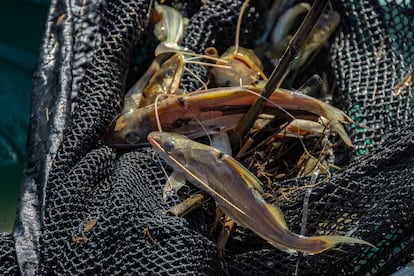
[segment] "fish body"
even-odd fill
[[[226,214],[239,224],[251,230],[276,248],[290,253],[301,252],[308,254],[317,254],[335,246],[339,243],[356,243],[370,245],[367,241],[343,236],[325,236],[305,237],[291,232],[286,224],[282,211],[276,206],[265,202],[261,195],[263,192],[261,183],[252,173],[231,157],[209,146],[193,141],[182,135],[174,133],[158,132],[151,132],[148,136],[148,140],[160,156],[172,167],[185,173],[191,182],[209,194]]]
[[[288,35],[291,31],[293,25],[299,16],[307,13],[311,9],[311,5],[305,2],[297,4],[286,11],[282,14],[272,32],[271,39],[274,47],[279,49],[278,53],[281,55],[286,47],[288,43],[285,38],[292,38]]]
[[[181,95],[174,95],[155,104],[151,104],[120,115],[113,121],[103,139],[109,145],[116,147],[124,148],[147,145],[147,135],[152,131],[158,130],[157,119],[164,131],[183,134],[193,139],[223,131],[234,129],[243,118],[250,107],[254,103],[261,88],[251,86],[249,87],[234,87],[210,89]],[[271,96],[262,113],[275,115],[290,121],[297,118],[318,121],[322,115],[348,145],[352,145],[351,141],[343,127],[341,122],[352,121],[347,115],[337,108],[311,97],[298,92],[281,89],[277,89]]]
[[[160,66],[157,61],[153,61],[149,67],[143,75],[139,79],[127,92],[124,97],[124,104],[123,108],[122,113],[126,113],[134,110],[139,107],[142,98],[142,94],[149,82],[153,77],[160,70]]]
[[[329,10],[321,15],[321,16],[312,30],[298,55],[296,59],[292,61],[291,68],[293,70],[298,70],[309,60],[311,56],[319,50],[327,41],[340,23],[340,17],[339,13],[333,10]],[[302,2],[290,8],[281,16],[274,29],[272,35],[272,46],[266,54],[276,64],[278,63],[280,58],[286,49],[292,37],[291,32],[295,22],[302,15],[310,11],[311,7],[308,3]]]
[[[300,69],[310,58],[313,54],[318,52],[326,43],[336,29],[340,22],[340,16],[338,12],[332,10],[326,13],[322,14],[315,26],[312,30],[308,38],[300,52],[295,60],[294,59],[291,66],[293,70]]]

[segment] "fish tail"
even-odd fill
[[[344,128],[342,122],[348,122],[350,123],[354,121],[347,115],[344,112],[337,108],[322,102],[321,103],[321,107],[323,111],[323,116],[329,121],[331,125],[345,143],[347,145],[353,148],[353,144]]]
[[[345,143],[347,145],[350,147],[354,147],[353,146],[352,142],[348,135],[343,126],[340,122],[335,122],[333,126],[333,127],[335,130]]]
[[[306,237],[309,241],[313,241],[314,246],[309,247],[309,250],[304,250],[304,253],[306,253],[310,255],[318,254],[335,246],[338,244],[360,244],[370,246],[375,248],[376,247],[372,244],[368,242],[361,239],[354,238],[345,236],[331,235],[323,235],[325,236]]]

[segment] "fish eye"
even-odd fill
[[[164,143],[164,148],[166,152],[172,152],[174,150],[175,146],[174,142],[172,141],[166,141],[168,142]]]
[[[174,75],[174,70],[169,68],[169,69],[166,70],[165,74],[166,78],[172,78]]]
[[[139,134],[138,133],[134,131],[132,131],[128,132],[125,136],[125,141],[130,144],[133,145],[137,144],[140,140]]]

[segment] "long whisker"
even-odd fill
[[[171,189],[173,185],[171,182],[170,178],[164,166],[163,165],[163,164],[159,155],[155,152],[154,153],[156,156],[156,158],[160,166],[160,167],[164,174],[166,178],[167,182],[166,181],[165,185],[169,185],[170,190]],[[166,200],[166,198],[164,198],[164,203]]]
[[[308,216],[309,200],[312,189],[313,188],[318,184],[316,182],[319,177],[320,173],[320,169],[324,166],[321,161],[325,158],[325,154],[321,153],[319,157],[316,165],[312,172],[312,174],[309,186],[306,191],[305,194],[303,206],[302,211],[302,218],[300,234],[305,236],[306,232],[306,225]],[[327,134],[325,134],[323,138],[323,151],[325,150],[327,143]],[[308,154],[313,157],[307,150],[302,140],[303,139],[300,139],[302,144],[303,144],[304,148],[307,153]],[[298,261],[299,263],[299,258]]]
[[[162,132],[162,128],[161,123],[159,118],[158,107],[158,102],[159,98],[163,95],[162,94],[158,94],[156,98],[154,104],[154,109],[155,115],[158,131]]]
[[[217,57],[210,56],[202,54],[194,53],[192,52],[179,50],[171,49],[170,53],[177,53],[181,54],[185,56],[189,56],[194,57],[205,59],[226,64],[229,62],[228,60]]]
[[[237,23],[235,39],[235,48],[234,53],[238,53],[239,43],[240,32],[242,19],[245,11],[248,5],[249,1],[250,0],[246,0],[243,4],[240,11]]]
[[[210,135],[207,129],[204,124],[200,121],[198,117],[195,113],[188,109],[186,109],[195,119],[198,122],[205,133],[209,141],[210,146],[212,144],[212,140]]]
[[[186,58],[185,63],[192,64],[196,64],[205,66],[221,68],[227,69],[231,69],[231,67],[230,66],[218,64],[205,62],[193,60],[187,59]]]

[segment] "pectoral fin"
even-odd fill
[[[174,170],[170,175],[167,180],[164,186],[163,191],[163,199],[165,200],[170,196],[173,194],[177,193],[179,189],[183,187],[186,183],[187,178],[185,173],[180,171]]]
[[[338,244],[342,243],[349,244],[361,244],[370,246],[375,248],[376,247],[372,244],[366,241],[360,239],[344,236],[331,235],[326,235],[324,236],[323,236],[306,237],[306,239],[318,241],[319,242],[317,247],[315,247],[315,250],[307,252],[307,254],[313,255],[314,254],[318,254],[335,246]]]

